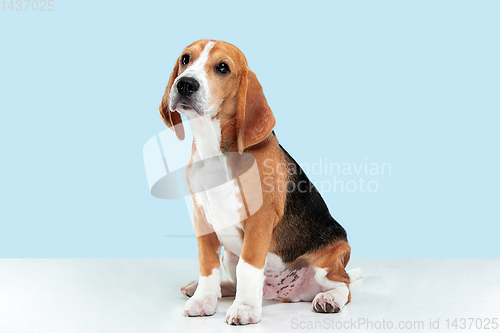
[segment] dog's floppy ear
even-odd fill
[[[236,125],[238,148],[240,155],[248,147],[257,144],[267,138],[271,132],[275,124],[275,119],[264,95],[262,88],[255,75],[250,69],[246,68],[243,72],[238,92],[237,103],[237,116]]]
[[[171,75],[159,108],[159,113],[162,119],[167,126],[174,131],[176,135],[179,140],[183,140],[185,137],[184,127],[183,126],[181,117],[179,113],[175,111],[169,110],[169,98],[171,89],[174,82],[178,74],[179,64],[179,60],[178,59]]]

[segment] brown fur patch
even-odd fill
[[[200,276],[207,276],[211,275],[214,268],[220,268],[220,263],[219,254],[221,246],[219,241],[215,233],[212,233],[197,237],[199,253],[198,255],[200,267]]]

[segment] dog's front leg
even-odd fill
[[[211,232],[197,237],[199,254],[200,275],[198,285],[194,294],[187,302],[184,311],[184,316],[209,316],[214,314],[219,300],[221,296],[220,279],[221,281],[220,261],[219,257],[221,245],[215,233]],[[204,217],[200,216],[200,212],[195,211],[195,224],[198,219],[203,219]]]
[[[226,323],[236,325],[243,325],[260,322],[262,311],[263,284],[265,279],[264,272],[266,258],[271,240],[274,216],[272,212],[267,214],[262,209],[253,216],[246,220],[244,227],[244,236],[242,249],[239,261],[236,267],[236,295],[233,303],[226,313]]]

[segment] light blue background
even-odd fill
[[[277,119],[276,132],[281,143],[299,163],[331,162],[346,163],[392,163],[391,175],[366,177],[379,183],[377,193],[324,193],[332,214],[348,231],[353,257],[372,258],[448,258],[499,257],[499,140],[500,82],[500,2],[378,2],[122,2],[66,2],[55,0],[54,12],[0,12],[1,47],[0,60],[1,212],[0,257],[197,257],[196,238],[172,238],[165,235],[193,234],[183,200],[156,200],[148,191],[142,155],[143,144],[166,127],[156,112],[175,60],[185,46],[200,38],[220,39],[233,43],[245,53],[252,70],[256,73]],[[313,181],[331,180],[331,175],[309,175]],[[357,177],[339,176],[344,182]]]

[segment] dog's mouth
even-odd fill
[[[197,108],[196,108],[189,104],[184,102],[179,103],[174,106],[173,111],[176,111],[189,117],[197,116],[206,117],[206,114],[201,110]]]
[[[191,105],[183,103],[180,103],[175,106],[174,111],[176,111],[180,113],[185,113],[194,112],[198,113]]]
[[[173,109],[173,111],[177,111],[178,113],[183,114],[189,117],[197,116],[201,116],[203,114],[200,112],[192,106],[186,103],[178,103]]]

